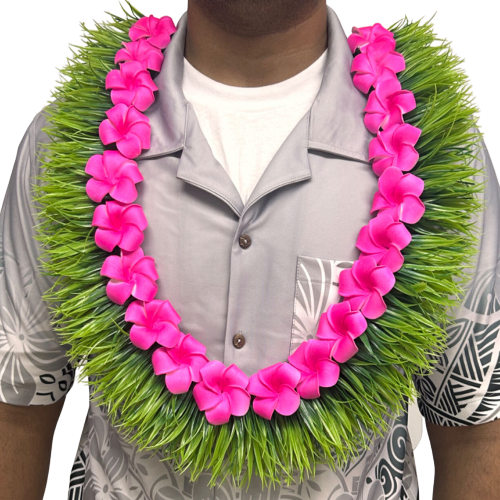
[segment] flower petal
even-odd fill
[[[118,280],[125,280],[125,278],[122,265],[122,261],[120,256],[112,255],[105,259],[100,272],[101,275]]]
[[[130,341],[137,347],[141,349],[146,350],[150,348],[157,340],[157,336],[155,332],[150,329],[146,327],[134,324],[130,331]]]
[[[374,290],[365,302],[361,310],[364,316],[369,319],[376,319],[383,315],[387,308],[387,307],[380,293]]]
[[[183,365],[187,366],[191,369],[191,373],[193,381],[197,382],[201,381],[200,371],[209,361],[207,357],[203,354],[194,353],[182,357],[181,362]]]
[[[125,203],[131,203],[136,200],[138,194],[137,189],[134,182],[130,178],[126,177],[122,177],[112,188],[109,192],[110,196],[116,200]]]
[[[208,387],[204,381],[201,381],[194,386],[193,391],[193,396],[197,404],[200,411],[204,411],[210,408],[217,406],[222,400],[222,394],[214,392],[213,390]]]
[[[324,359],[317,363],[317,372],[318,376],[319,386],[324,387],[330,387],[336,384],[339,378],[340,368],[338,364],[332,360],[328,359]]]
[[[248,411],[250,406],[250,402],[251,398],[249,393],[241,387],[235,386],[225,386],[224,392],[228,397],[230,402],[231,408],[231,414],[237,416],[241,416],[245,415]]]
[[[299,383],[296,390],[300,397],[307,399],[315,399],[320,397],[318,373],[312,373],[305,376]],[[288,400],[290,392],[286,390],[284,391],[285,395],[281,392],[279,401],[283,399],[287,399],[287,405],[292,403]],[[284,411],[289,411],[287,406],[287,409]]]
[[[221,389],[225,391],[225,387],[230,385],[240,387],[244,389],[248,386],[249,378],[243,371],[234,364],[232,364],[225,369],[222,375],[221,385]]]
[[[99,128],[99,136],[103,144],[106,145],[122,140],[123,136],[121,132],[115,128],[112,122],[108,119],[101,121]]]
[[[117,141],[117,147],[121,154],[128,158],[132,159],[138,157],[142,150],[142,144],[140,139],[136,134],[128,133],[126,137],[122,139]]]
[[[221,385],[222,377],[226,368],[224,364],[217,360],[213,360],[208,363],[202,368],[200,372],[204,383],[212,390],[221,393]]]
[[[379,263],[381,265],[386,266],[394,273],[401,269],[404,262],[404,258],[399,249],[392,244],[387,251],[381,259]]]
[[[339,294],[343,297],[349,297],[359,295],[365,293],[355,278],[353,272],[353,268],[349,269],[343,269],[339,274]]]
[[[103,163],[103,155],[97,154],[91,156],[87,162],[85,169],[85,172],[90,175],[99,180],[105,180],[106,176]]]
[[[390,269],[386,266],[376,266],[372,271],[370,276],[372,287],[378,291],[382,295],[386,294],[394,287],[395,283],[395,279],[394,275]]]
[[[125,315],[125,321],[130,322],[140,325],[145,326],[147,322],[147,318],[145,308],[145,303],[142,301],[132,301],[128,306]]]
[[[367,323],[365,317],[358,311],[354,311],[347,313],[344,319],[344,325],[350,336],[355,338],[359,336],[366,331],[367,327]]]
[[[189,367],[185,366],[181,366],[176,370],[170,373],[165,376],[166,386],[169,391],[174,394],[180,394],[188,392],[190,388],[192,381],[191,373]]]
[[[421,200],[417,197],[413,195],[408,195],[404,197],[404,201],[401,205],[400,210],[400,220],[406,223],[410,224],[414,224],[418,222],[424,214],[425,210],[425,206]]]
[[[92,178],[87,181],[86,186],[86,190],[87,194],[91,200],[100,203],[104,197],[110,190],[110,184],[105,181],[100,181]]]
[[[340,363],[345,363],[359,351],[354,340],[348,335],[338,341],[333,348],[332,353],[333,359]]]
[[[278,403],[278,397],[276,394],[275,396],[266,398],[262,397],[256,397],[253,402],[253,408],[254,412],[265,419],[270,420],[275,409]]]
[[[179,365],[173,360],[169,353],[169,349],[161,347],[154,351],[152,357],[152,361],[154,372],[157,375],[165,374],[170,373],[178,369]]]
[[[155,265],[154,258],[149,256],[145,256],[136,260],[135,259],[132,269],[134,273],[139,273],[148,276],[153,280],[158,280],[159,278]],[[143,256],[144,255],[141,248],[140,248],[135,251],[141,251]]]
[[[132,290],[132,295],[136,298],[140,300],[149,301],[153,300],[157,292],[158,286],[150,277],[140,274],[135,274],[134,279],[135,283]]]
[[[106,287],[106,292],[111,301],[119,305],[123,305],[130,296],[133,288],[133,284],[128,282],[124,282],[111,279],[108,283]]]
[[[231,408],[228,396],[223,394],[219,403],[211,408],[205,411],[205,415],[209,423],[213,425],[221,425],[225,424],[229,421],[231,414]]]
[[[276,371],[271,382],[272,384],[272,388],[274,388],[278,391],[281,391],[281,389],[284,385],[294,388],[298,383],[300,381],[301,375],[300,371],[288,363],[281,363],[276,370]]]
[[[157,342],[164,347],[168,347],[172,348],[177,346],[181,337],[181,333],[178,327],[174,324],[170,322],[166,321],[159,321],[155,323],[157,328],[158,333]]]
[[[144,235],[140,228],[133,224],[127,224],[121,232],[121,237],[117,243],[121,249],[129,251],[133,251],[140,247],[144,239]]]
[[[300,398],[299,394],[295,391],[293,387],[284,385],[286,386],[282,386],[281,390],[276,407],[276,411],[282,415],[288,416],[296,412],[300,405]]]

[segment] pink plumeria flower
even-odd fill
[[[130,40],[136,41],[143,38],[146,38],[150,44],[160,49],[166,48],[170,42],[172,34],[177,30],[171,17],[167,16],[164,16],[159,19],[151,15],[148,17],[144,17],[140,19],[133,25],[129,31]]]
[[[367,322],[362,313],[358,310],[353,310],[349,301],[345,300],[342,302],[330,305],[326,312],[321,315],[316,336],[323,341],[331,341],[333,345],[331,352],[333,358],[340,363],[345,363],[359,351],[354,340],[365,332],[367,328]]]
[[[369,159],[373,161],[372,167],[376,175],[379,176],[389,167],[396,167],[403,171],[409,171],[415,166],[419,158],[419,155],[415,148],[415,146],[421,134],[421,130],[409,124],[398,124],[377,133],[377,137],[373,138],[369,146]]]
[[[154,46],[148,41],[144,39],[139,39],[141,40],[130,42],[123,42],[124,47],[117,52],[115,58],[115,63],[137,61],[144,64],[144,66],[148,69],[159,72],[161,69],[164,58],[163,54],[160,49]]]
[[[205,415],[209,423],[216,425],[221,425],[228,422],[231,415],[242,416],[248,412],[250,405],[250,394],[246,391],[249,381],[247,375],[240,370],[235,364],[231,364],[227,369],[224,364],[219,361],[215,360],[207,363],[201,368],[200,373],[202,380],[196,384],[193,390],[193,396],[197,404],[200,411],[205,411]]]
[[[320,387],[330,387],[336,384],[339,378],[340,370],[339,365],[331,359],[331,353],[334,342],[330,342],[316,339],[311,339],[302,343],[288,359],[290,364],[300,371],[301,377],[296,389],[298,394],[305,399],[314,399],[320,397]]]
[[[100,203],[105,195],[109,194],[112,198],[123,203],[132,203],[137,197],[137,190],[135,184],[144,180],[136,162],[125,157],[117,151],[107,150],[101,155],[94,155],[89,159],[85,168],[85,172],[93,177],[86,183],[86,191],[90,199],[96,202]]]
[[[358,89],[364,93],[368,93],[372,86],[376,86],[381,78],[387,78],[387,72],[390,71],[394,76],[405,69],[405,61],[403,56],[395,51],[392,42],[386,39],[377,43],[368,45],[365,52],[357,55],[352,62],[351,71],[356,73],[353,78],[353,83]]]
[[[410,233],[403,223],[397,221],[387,212],[380,212],[377,216],[369,221],[369,224],[361,228],[357,241],[356,246],[361,252],[361,256],[372,256],[375,260],[377,264],[386,265],[394,273],[401,269],[404,262],[404,258],[400,251],[410,244],[412,238]]]
[[[147,221],[141,205],[137,204],[125,204],[115,201],[108,201],[104,204],[99,205],[95,208],[92,225],[98,228],[95,234],[95,241],[97,246],[110,253],[117,245],[120,248],[131,252],[139,248],[145,238],[143,232],[147,226]]]
[[[168,300],[159,300],[155,299],[148,302],[140,301],[131,302],[127,308],[125,316],[126,321],[134,323],[130,332],[130,339],[133,344],[141,349],[147,350],[156,342],[165,347],[172,348],[177,346],[181,337],[181,333],[178,326],[181,320],[180,317]]]
[[[392,44],[393,46],[392,50],[394,50],[396,45],[394,38],[394,34],[390,31],[381,26],[381,24],[377,23],[372,26],[359,28],[355,27],[352,28],[352,33],[348,38],[348,42],[351,52],[354,53],[358,49],[362,52],[366,52],[366,47],[370,44],[384,41]]]
[[[155,100],[154,93],[158,88],[152,79],[150,72],[144,66],[142,62],[135,61],[120,64],[120,69],[111,70],[106,77],[105,85],[107,89],[111,89],[111,99],[114,105],[121,103],[128,106],[133,105],[140,111],[144,111],[148,109]]]
[[[108,256],[104,262],[100,274],[111,278],[108,283],[106,289],[107,294],[111,301],[121,305],[131,296],[144,301],[151,301],[155,297],[158,287],[156,283],[159,277],[155,267],[154,259],[149,256],[145,256],[141,246],[136,251],[129,252],[122,250],[120,256],[114,255]]]
[[[282,415],[288,416],[296,412],[300,405],[300,397],[298,393],[295,389],[301,378],[301,372],[288,363],[277,363],[259,371],[251,376],[248,387],[248,393],[256,396],[253,402],[253,408],[256,413],[264,418],[270,420],[275,410]]]
[[[129,106],[119,103],[106,112],[108,119],[102,121],[99,127],[99,136],[104,145],[108,145],[115,142],[121,154],[128,158],[135,158],[140,155],[142,149],[149,149],[150,145],[151,127],[150,128],[149,118],[144,115],[133,106]]]
[[[383,298],[395,285],[395,277],[391,270],[386,266],[377,266],[375,259],[369,256],[358,259],[353,265],[351,269],[344,269],[339,275],[339,294],[350,302],[352,309],[360,310],[365,317],[371,319],[376,319],[383,315],[387,308]]]
[[[205,354],[207,349],[202,343],[198,341],[189,334],[185,335],[181,333],[178,345],[172,348],[162,347],[156,350],[152,356],[152,364],[156,375],[165,375],[165,383],[167,388],[171,393],[176,394],[186,393],[190,388],[192,381],[197,383],[201,381],[201,376],[200,371],[209,361]]]
[[[387,212],[392,217],[394,221],[401,221],[410,224],[417,223],[425,212],[425,204],[419,199],[424,189],[424,181],[420,178],[411,174],[403,174],[399,168],[393,167],[386,169],[379,179],[378,183],[379,189],[375,194],[371,210],[372,214],[378,211],[382,211]]]
[[[364,122],[369,131],[375,134],[381,129],[386,129],[394,125],[403,124],[403,115],[415,109],[416,103],[414,95],[411,91],[405,90],[401,90],[401,85],[398,79],[392,76],[390,71],[389,75],[386,79],[382,79],[368,97],[368,101],[364,111],[366,112]]]

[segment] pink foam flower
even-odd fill
[[[413,224],[419,221],[425,211],[425,206],[419,198],[424,190],[424,181],[418,177],[411,174],[403,174],[400,169],[393,167],[389,167],[380,177],[378,183],[379,189],[375,194],[371,210],[372,214],[377,211],[383,211],[388,213],[392,217],[394,221],[401,221],[409,224]]]
[[[370,220],[368,224],[361,228],[356,244],[357,248],[361,250],[361,256],[372,256],[375,260],[377,264],[385,265],[389,267],[393,273],[397,272],[402,267],[404,260],[401,250],[408,246],[412,238],[410,233],[403,223],[396,221],[388,212],[380,212],[376,217]]]
[[[383,41],[392,44],[394,51],[396,44],[393,33],[381,26],[381,24],[377,23],[372,26],[359,28],[355,27],[352,28],[352,33],[348,38],[348,42],[351,52],[354,53],[358,47],[361,52],[365,52],[368,45],[373,43],[377,43]]]
[[[389,167],[396,167],[403,171],[409,171],[416,165],[419,155],[415,148],[415,146],[421,134],[421,130],[409,124],[398,124],[377,133],[377,137],[373,138],[369,146],[369,159],[373,161],[373,170],[378,177]]]
[[[156,342],[165,347],[172,348],[177,346],[181,337],[181,333],[178,326],[181,320],[180,317],[168,300],[151,300],[150,302],[138,301],[131,302],[127,308],[125,316],[126,321],[134,323],[130,332],[130,339],[133,344],[141,349],[147,350]]]
[[[108,145],[115,142],[121,154],[128,158],[136,158],[141,153],[142,149],[148,149],[150,146],[150,141],[151,129],[149,119],[134,107],[119,103],[106,112],[108,119],[103,120],[99,127],[99,136],[104,145]]]
[[[156,350],[152,356],[152,362],[154,371],[156,375],[165,375],[165,383],[168,390],[174,394],[180,394],[188,391],[192,382],[201,382],[201,376],[200,371],[209,361],[206,355],[206,347],[189,334],[185,335],[181,333],[179,339],[178,345],[172,348],[162,347]]]
[[[331,341],[333,345],[331,352],[333,358],[340,363],[344,363],[356,354],[359,351],[354,340],[364,333],[367,328],[367,323],[365,318],[359,310],[353,310],[349,301],[345,300],[342,302],[330,305],[326,312],[321,315],[316,336],[323,341]]]
[[[163,54],[160,49],[154,46],[148,41],[144,39],[140,39],[137,41],[127,42],[123,42],[124,48],[117,51],[115,58],[115,63],[137,61],[144,64],[145,68],[155,71],[160,71],[161,69],[164,58]]]
[[[365,317],[371,319],[375,319],[381,316],[386,311],[387,307],[383,299],[383,295],[387,294],[394,286],[395,282],[395,277],[391,270],[386,266],[378,266],[374,258],[369,256],[358,259],[350,269],[344,269],[339,275],[339,294],[350,302],[351,307],[356,310],[360,310]]]
[[[287,416],[296,412],[300,405],[300,396],[295,389],[301,378],[301,372],[288,363],[277,363],[259,371],[251,376],[248,387],[248,393],[256,396],[253,402],[253,410],[259,415],[269,420],[276,409],[279,414]]]
[[[142,244],[144,237],[143,231],[147,228],[147,221],[142,208],[139,204],[125,204],[115,201],[108,201],[104,204],[98,205],[94,212],[92,226],[96,226],[95,241],[98,246],[109,253],[117,246],[128,251],[134,251]]]
[[[145,111],[155,100],[154,93],[158,88],[152,79],[150,72],[144,66],[142,62],[135,61],[120,64],[120,69],[113,69],[107,74],[105,84],[107,89],[111,89],[111,99],[114,105],[121,103],[128,106],[133,105],[140,111]]]
[[[100,203],[107,193],[114,199],[123,203],[132,203],[137,197],[137,190],[135,184],[144,180],[136,162],[126,158],[117,151],[107,150],[101,155],[94,155],[89,159],[85,168],[85,172],[93,177],[86,183],[86,191],[90,199],[96,202]]]
[[[156,281],[159,277],[155,267],[154,259],[149,256],[145,256],[141,246],[137,250],[130,252],[122,250],[120,256],[114,255],[108,256],[104,262],[100,274],[107,277],[111,278],[108,283],[106,289],[107,294],[111,301],[121,305],[131,296],[144,301],[152,301],[157,292],[157,286]]]
[[[130,28],[129,33],[131,40],[136,41],[140,39],[145,38],[154,46],[160,49],[166,48],[170,42],[172,34],[177,30],[171,17],[167,16],[164,16],[159,19],[151,15],[148,17],[144,17],[140,19]]]
[[[231,364],[227,369],[224,364],[219,361],[215,360],[207,363],[201,368],[200,373],[202,380],[196,384],[193,390],[193,396],[197,404],[200,411],[205,411],[205,415],[209,423],[215,425],[219,425],[227,423],[231,415],[242,416],[246,414],[249,409],[251,397],[247,390],[249,379],[235,364]]]
[[[300,371],[301,377],[296,389],[301,398],[310,399],[320,398],[320,387],[330,387],[336,384],[339,378],[340,370],[339,365],[331,359],[331,351],[334,343],[316,339],[310,339],[300,345],[288,359],[290,364]]]
[[[398,79],[393,77],[389,77],[380,81],[373,91],[369,95],[367,104],[364,111],[366,112],[364,122],[369,131],[375,134],[381,129],[385,129],[394,125],[403,124],[403,115],[416,108],[416,104],[414,95],[411,91],[405,90],[401,90],[401,85]]]
[[[376,43],[367,45],[365,52],[357,55],[352,62],[351,71],[355,73],[353,80],[354,86],[364,93],[368,93],[371,87],[376,85],[382,78],[387,79],[387,72],[391,72],[394,76],[405,69],[405,61],[402,55],[394,51],[394,47],[392,41],[385,39]]]

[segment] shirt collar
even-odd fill
[[[328,52],[324,76],[318,93],[307,116],[308,121],[306,147],[331,153],[341,156],[368,162],[368,144],[373,136],[367,130],[363,122],[363,111],[366,104],[366,96],[354,87],[350,71],[352,57],[345,34],[337,16],[331,7],[327,5]],[[152,129],[151,138],[151,147],[140,155],[139,159],[159,156],[181,150],[185,147],[189,129],[187,125],[188,111],[188,103],[182,91],[182,83],[184,60],[184,50],[187,27],[187,11],[177,22],[177,30],[164,53],[165,59],[160,72],[154,81],[159,88],[154,105],[146,113],[150,120]]]

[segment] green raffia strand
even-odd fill
[[[91,221],[96,204],[89,199],[84,188],[89,176],[83,171],[89,156],[103,151],[97,129],[111,103],[103,82],[107,73],[114,68],[114,56],[122,41],[128,40],[128,29],[142,14],[129,4],[122,17],[113,14],[110,21],[84,31],[82,47],[75,47],[53,95],[53,104],[45,109],[50,123],[46,130],[52,140],[44,157],[39,185],[34,185],[35,200],[40,206],[37,238],[43,245],[42,272],[56,279],[54,285],[43,296],[53,314],[52,324],[64,344],[69,344],[69,360],[82,367],[81,377],[89,376],[93,401],[107,408],[113,425],[142,449],[159,451],[180,472],[190,471],[193,482],[203,470],[211,470],[211,486],[228,476],[241,486],[248,485],[251,474],[257,474],[265,485],[280,482],[287,484],[314,474],[317,463],[323,462],[334,468],[359,453],[376,436],[387,431],[390,416],[402,410],[404,401],[415,396],[411,376],[428,372],[445,343],[450,306],[456,305],[466,278],[465,269],[472,259],[476,238],[469,216],[481,207],[476,195],[483,187],[472,178],[478,171],[471,165],[478,140],[474,105],[468,82],[447,42],[437,39],[429,22],[410,22],[406,19],[391,27],[397,41],[397,50],[405,56],[408,68],[399,75],[403,88],[414,91],[418,107],[406,116],[408,122],[423,130],[418,145],[420,160],[414,171],[426,182],[422,199],[427,209],[419,224],[409,226],[414,241],[404,250],[405,264],[397,274],[397,284],[387,298],[388,310],[379,320],[369,321],[368,331],[359,339],[359,353],[342,367],[340,381],[332,388],[322,388],[319,400],[303,400],[297,413],[287,418],[276,413],[270,422],[250,411],[243,417],[232,417],[228,425],[212,426],[196,406],[191,392],[174,396],[166,390],[163,379],[154,375],[151,359],[154,348],[143,352],[129,342],[129,324],[124,321],[125,306],[114,305],[105,294],[106,279],[98,273],[107,254],[95,245]]]

